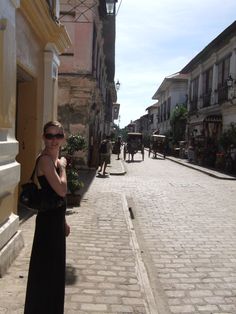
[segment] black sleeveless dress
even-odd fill
[[[55,208],[55,210],[37,213],[35,231],[32,249],[29,270],[25,304],[24,314],[64,314],[65,278],[65,217],[66,205],[63,207]],[[39,176],[38,179],[42,189],[44,188],[54,193],[45,176]]]

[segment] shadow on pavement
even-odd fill
[[[108,173],[104,174],[99,173],[95,176],[98,178],[101,178],[106,179],[104,178],[109,178],[109,174]]]
[[[165,160],[165,158],[161,157],[150,157],[151,159],[160,160]]]
[[[84,187],[80,189],[79,193],[82,199],[83,196],[89,188],[93,180],[96,175],[96,171],[94,170],[85,170],[81,169],[83,170],[79,170],[79,177],[82,182],[83,182],[84,186]],[[18,202],[18,207],[17,214],[19,217],[20,224],[25,222],[28,219],[35,214],[36,214],[36,211],[31,210],[27,208],[19,203]],[[70,210],[66,215],[71,214]],[[69,205],[68,208],[70,208]]]
[[[22,224],[24,222],[36,213],[36,211],[28,209],[28,208],[19,203],[18,204],[17,214],[19,217],[20,224]]]
[[[66,275],[65,284],[67,285],[71,285],[75,284],[77,280],[76,270],[77,269],[72,266],[73,265],[67,264],[66,267]]]
[[[93,181],[96,176],[96,170],[84,169],[80,169],[79,172],[79,178],[83,183],[84,184],[83,188],[80,189],[79,194],[81,195],[81,199],[85,193],[86,193]]]

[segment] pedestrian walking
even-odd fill
[[[65,277],[65,236],[69,236],[70,229],[65,220],[66,200],[64,205],[53,210],[37,213],[35,231],[29,268],[24,314],[64,314]],[[60,196],[66,198],[67,189],[66,168],[67,162],[64,157],[59,158],[59,150],[64,138],[64,133],[62,125],[56,121],[50,121],[44,126],[43,135],[43,139],[45,146],[37,161],[36,172],[39,183],[42,189],[47,189],[49,196],[56,192]]]
[[[117,160],[121,159],[120,158],[121,148],[122,145],[121,136],[118,136],[118,137],[114,145],[114,150],[117,155]]]
[[[102,140],[101,144],[100,145],[99,151],[100,157],[100,167],[98,171],[98,172],[102,172],[103,175],[107,174],[106,173],[106,168],[110,161],[112,146],[110,141],[110,137],[108,136],[106,136],[106,138]]]

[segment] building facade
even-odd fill
[[[18,195],[20,185],[28,180],[33,168],[35,159],[42,146],[41,136],[43,124],[47,121],[57,117],[56,95],[57,87],[57,74],[59,62],[59,56],[71,43],[65,28],[57,20],[57,14],[59,6],[59,1],[53,1],[40,0],[36,1],[18,0],[6,0],[0,2],[0,276],[3,275],[23,245],[23,241],[19,226]]]
[[[204,151],[204,147],[208,149],[212,147],[212,154],[215,154],[218,148],[218,141],[223,131],[227,130],[231,123],[236,123],[236,22],[234,22],[219,35],[182,69],[181,73],[188,73],[189,77],[189,87],[188,110],[189,114],[188,125],[188,133],[189,145],[194,146],[199,152]],[[200,159],[204,154],[198,154]],[[215,155],[211,159],[215,161]],[[211,165],[213,166],[213,161]]]
[[[157,109],[157,120],[156,127],[160,134],[168,134],[171,130],[170,120],[172,112],[174,111],[177,106],[182,105],[187,105],[188,81],[188,74],[183,74],[177,73],[172,75],[165,78],[153,96],[152,99],[158,100]]]
[[[146,109],[148,116],[148,131],[149,135],[151,135],[155,132],[159,132],[158,125],[158,102],[152,105],[147,108]]]
[[[114,81],[115,61],[115,14],[107,11],[106,2],[105,0],[96,1],[92,0],[81,1],[81,3],[75,6],[70,1],[61,0],[61,11],[60,20],[67,26],[72,42],[72,48],[60,56],[61,64],[59,70],[59,86],[58,115],[60,120],[66,128],[68,133],[78,133],[86,138],[88,148],[80,159],[80,167],[96,167],[98,164],[98,150],[100,142],[103,136],[110,134],[112,126],[112,121],[114,113],[113,109],[117,99]]]

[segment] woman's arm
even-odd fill
[[[59,166],[60,170],[59,174],[57,173],[53,160],[49,157],[51,156],[44,155],[42,156],[41,156],[39,161],[38,164],[38,174],[40,175],[44,175],[52,188],[57,194],[63,197],[65,197],[67,193],[67,188],[66,169],[66,160],[63,156],[62,158],[58,160],[57,165]]]
[[[65,236],[68,237],[70,233],[70,226],[68,225],[66,219],[65,222]]]

